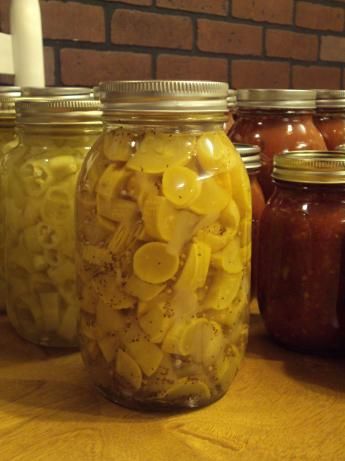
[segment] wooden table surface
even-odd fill
[[[345,360],[329,360],[295,354],[287,351],[272,343],[265,335],[259,315],[253,315],[251,334],[247,355],[240,371],[226,396],[216,403],[204,409],[178,414],[160,414],[140,413],[122,408],[106,400],[95,391],[82,364],[79,354],[40,348],[19,339],[5,318],[0,319],[0,461],[157,461],[290,460],[303,461],[310,460],[345,461]]]

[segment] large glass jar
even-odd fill
[[[258,177],[267,201],[273,191],[273,185],[271,177],[273,157],[287,151],[302,150],[325,150],[326,146],[320,132],[314,124],[313,116],[316,106],[316,92],[312,90],[267,90],[239,90],[237,94],[238,106],[237,119],[230,132],[230,138],[233,142],[257,145],[262,149],[262,168]]]
[[[258,299],[261,312],[268,331],[279,342],[291,348],[299,351],[324,354],[345,352],[345,160],[345,156],[340,153],[291,153],[275,158],[275,166],[273,171],[275,190],[263,213],[260,224],[260,238]]]
[[[227,119],[225,123],[224,129],[227,134],[231,131],[230,130],[234,123],[234,118],[236,111],[237,106],[237,102],[236,91],[229,88],[228,93],[227,102],[228,112]]]
[[[227,84],[213,82],[147,81],[143,82],[109,82],[100,87],[103,98],[106,124],[104,132],[86,159],[80,177],[77,199],[78,276],[81,304],[80,330],[82,355],[96,385],[108,398],[130,407],[200,407],[218,399],[226,392],[239,367],[247,341],[250,264],[251,201],[249,180],[242,162],[223,130],[226,108]]]
[[[4,267],[4,234],[5,230],[4,219],[4,202],[3,179],[5,158],[8,151],[15,147],[18,141],[15,132],[15,102],[21,95],[20,88],[16,87],[0,87],[0,313],[5,311],[6,307],[6,287]]]
[[[250,179],[252,202],[252,243],[251,276],[251,291],[252,299],[255,299],[257,295],[257,274],[259,234],[259,225],[261,216],[265,206],[265,200],[258,178],[261,167],[261,150],[258,146],[254,146],[243,144],[236,144],[235,142],[234,146],[239,153],[243,161]]]
[[[19,138],[19,145],[9,153],[6,165],[5,186],[6,218],[5,258],[7,285],[7,313],[14,327],[22,337],[35,343],[47,346],[71,346],[77,344],[76,326],[79,313],[75,284],[75,245],[74,198],[77,177],[84,157],[101,131],[102,125],[100,119],[99,103],[93,100],[78,101],[62,100],[49,101],[37,100],[23,100],[16,103],[17,115],[17,130]]]
[[[317,111],[314,117],[315,124],[321,133],[329,150],[336,150],[339,146],[343,147],[345,144],[345,90],[318,90],[317,95]]]

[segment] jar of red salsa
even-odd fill
[[[225,132],[228,134],[230,130],[234,123],[234,116],[236,111],[237,103],[236,91],[229,88],[228,93],[227,101],[228,113],[228,117],[224,127]]]
[[[250,89],[248,90],[238,90],[237,95],[238,110],[236,122],[230,131],[230,138],[233,142],[260,145],[262,152],[262,167],[259,178],[266,200],[270,197],[273,191],[273,186],[271,178],[273,156],[287,151],[300,150],[325,150],[326,146],[321,134],[314,124],[313,116],[316,106],[316,90],[280,90]]]
[[[258,178],[261,167],[261,159],[260,157],[261,151],[260,147],[244,144],[233,144],[239,153],[245,165],[250,180],[252,200],[252,259],[251,282],[251,294],[252,298],[255,298],[257,294],[257,262],[258,254],[259,224],[262,213],[265,207],[265,200]]]
[[[314,118],[317,127],[321,133],[329,150],[334,150],[345,144],[345,90],[318,90],[317,95],[317,112]]]
[[[340,354],[345,352],[345,155],[339,152],[334,153],[320,152],[297,152],[275,157],[273,173],[275,189],[262,215],[260,223],[259,264],[258,277],[258,299],[260,310],[269,333],[279,342],[293,349],[305,352],[324,354]]]

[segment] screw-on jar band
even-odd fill
[[[261,147],[247,144],[234,143],[234,146],[240,155],[242,160],[243,161],[247,171],[252,173],[260,171],[261,166],[261,156],[260,158],[261,150],[260,148]]]
[[[239,108],[248,109],[286,109],[297,110],[316,109],[316,90],[301,90],[279,89],[246,89],[246,90],[237,90],[237,103]]]

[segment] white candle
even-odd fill
[[[41,14],[39,0],[12,0],[11,4],[10,17],[15,77],[15,84],[22,87],[27,86],[44,87],[45,85],[43,48]]]

